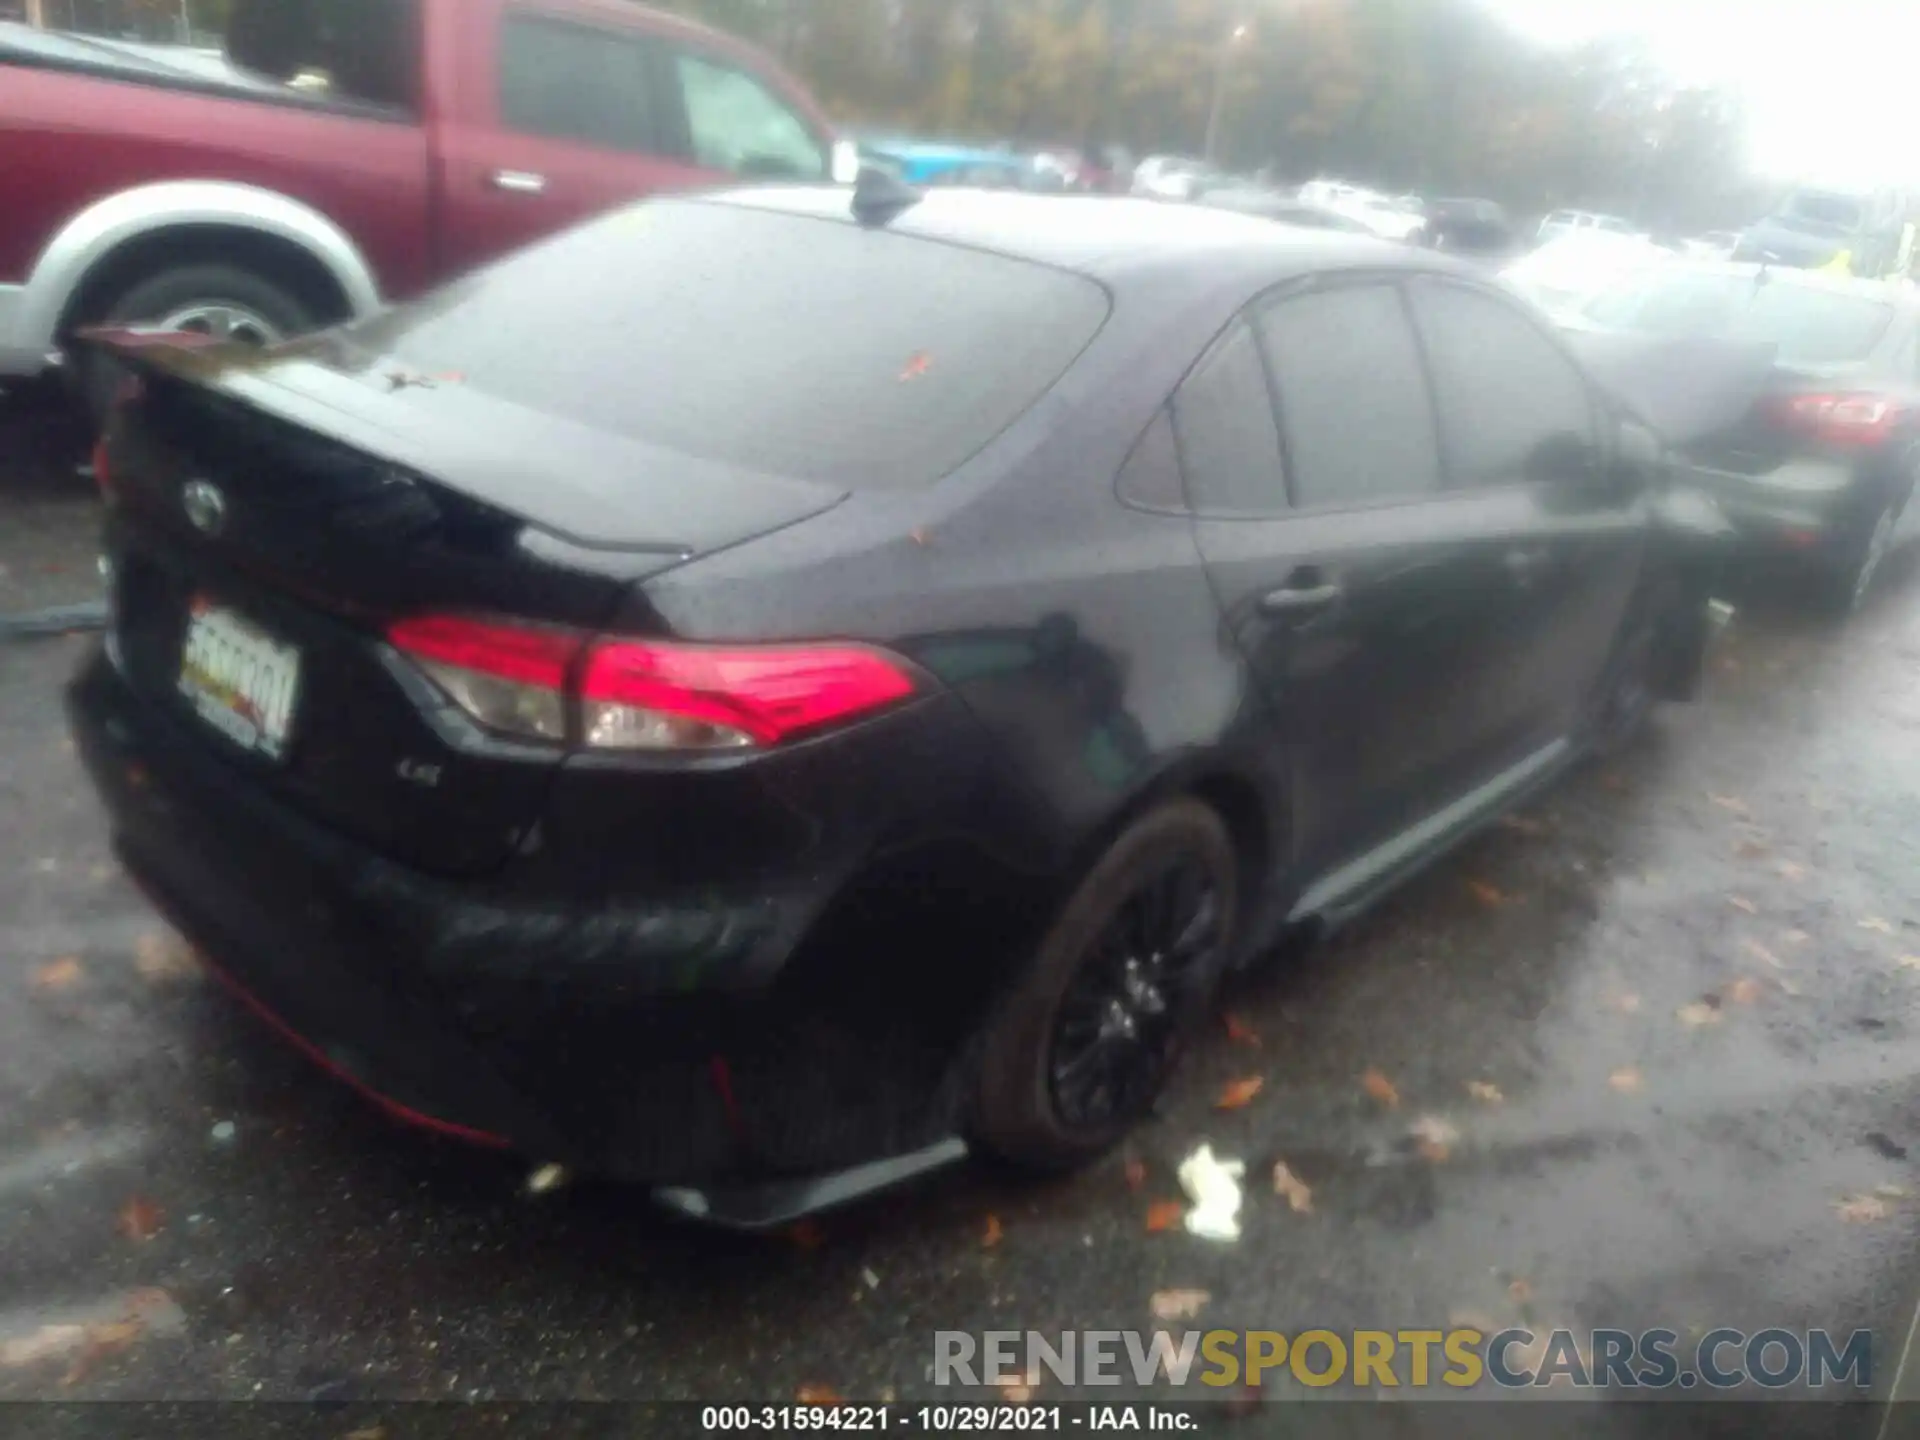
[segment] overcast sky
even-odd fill
[[[1920,185],[1920,0],[1536,0],[1488,0],[1522,29],[1550,42],[1569,42],[1604,32],[1637,32],[1649,38],[1666,64],[1685,80],[1730,83],[1743,93],[1749,110],[1751,155],[1756,168],[1771,176],[1847,186]]]

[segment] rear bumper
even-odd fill
[[[1837,553],[1855,534],[1862,514],[1866,487],[1857,476],[1836,467],[1810,463],[1786,467],[1776,476],[1760,477],[1700,468],[1689,470],[1684,483],[1710,498],[1733,529],[1735,546],[1745,558],[1800,558],[1817,563]]]
[[[778,988],[706,989],[697,981],[761,973],[775,947],[792,948],[823,901],[796,882],[772,899],[722,901],[700,895],[626,914],[551,912],[398,867],[293,813],[249,783],[205,743],[134,693],[102,652],[85,667],[67,694],[78,749],[112,817],[116,846],[131,873],[246,1001],[313,1058],[402,1119],[475,1141],[646,1184],[704,1189],[709,1217],[764,1223],[951,1160],[954,1107],[942,1063],[913,1071],[920,1084],[889,1087],[881,1058],[845,1031],[799,1011]],[[834,1184],[821,1177],[895,1156],[905,1161]],[[848,1085],[867,1066],[877,1098]]]

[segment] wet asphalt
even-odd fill
[[[1230,1013],[1130,1149],[1076,1177],[1036,1185],[967,1169],[786,1235],[725,1236],[660,1219],[637,1193],[589,1183],[529,1195],[526,1165],[398,1129],[285,1048],[208,982],[112,862],[105,826],[64,735],[57,694],[89,641],[0,642],[0,1231],[0,1399],[570,1399],[786,1400],[813,1386],[856,1400],[930,1399],[934,1330],[1150,1328],[1157,1291],[1206,1291],[1198,1328],[1670,1327],[1685,1339],[1716,1327],[1873,1330],[1875,1392],[1890,1393],[1920,1291],[1920,1034],[1920,545],[1897,553],[1865,613],[1844,629],[1810,621],[1762,589],[1719,637],[1701,702],[1663,711],[1642,745],[1611,764],[1587,766],[1514,821],[1473,842],[1342,936],[1277,963],[1230,997]],[[70,433],[40,399],[0,402],[0,611],[87,598],[93,587],[93,506]],[[1229,1245],[1147,1227],[1152,1204],[1180,1196],[1174,1168],[1202,1139],[1249,1167],[1243,1238]],[[1878,1434],[1879,1414],[1835,1411],[1804,1433]],[[1276,1160],[1311,1192],[1304,1212],[1271,1190]],[[1257,1075],[1263,1084],[1244,1107],[1218,1109],[1223,1091]]]

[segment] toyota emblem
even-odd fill
[[[181,498],[184,511],[188,519],[196,529],[210,536],[219,534],[224,528],[227,516],[226,499],[219,489],[208,481],[196,479],[189,482],[183,487]]]

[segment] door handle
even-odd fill
[[[538,195],[545,191],[547,183],[546,176],[534,172],[506,169],[493,171],[488,177],[488,183],[496,190],[517,194]]]
[[[1274,590],[1263,596],[1259,603],[1260,613],[1270,616],[1297,616],[1315,613],[1328,609],[1339,601],[1344,593],[1342,586],[1331,583],[1289,586]]]

